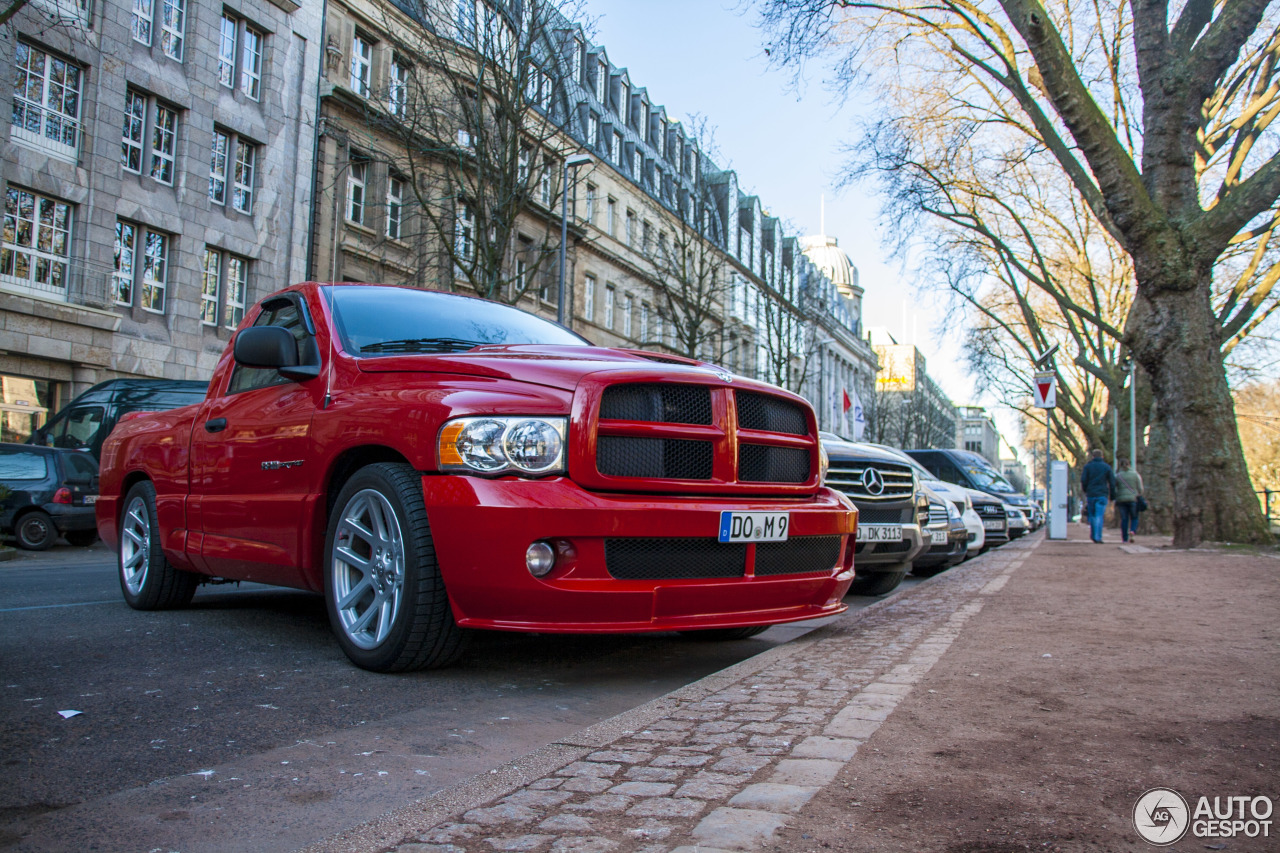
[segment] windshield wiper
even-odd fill
[[[360,347],[360,353],[371,352],[438,353],[463,352],[483,344],[483,342],[447,337],[403,339],[371,343]]]

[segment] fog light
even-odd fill
[[[549,573],[555,564],[555,554],[553,548],[545,542],[535,542],[529,546],[526,552],[526,565],[531,574],[535,577],[542,577]]]

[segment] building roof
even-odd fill
[[[825,235],[814,235],[802,238],[801,243],[804,252],[831,280],[837,287],[842,295],[851,299],[860,299],[864,292],[859,283],[858,271],[846,253],[839,249],[837,238]]]

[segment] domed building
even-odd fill
[[[825,235],[816,235],[801,238],[802,251],[831,281],[837,288],[842,296],[854,302],[860,314],[862,296],[864,292],[860,286],[858,270],[846,253],[839,249],[837,238]]]

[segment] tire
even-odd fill
[[[678,632],[688,640],[713,642],[732,641],[747,639],[758,635],[769,629],[772,625],[762,625],[744,627],[691,630]]]
[[[952,564],[948,562],[943,562],[927,566],[913,566],[911,570],[911,574],[916,577],[926,578],[935,576],[940,573],[951,567]]]
[[[356,666],[376,672],[398,672],[444,667],[456,661],[464,651],[468,633],[457,626],[437,562],[424,503],[421,478],[410,465],[400,463],[377,463],[358,470],[344,485],[331,511],[325,545],[324,589],[329,619],[341,649]]]
[[[98,536],[96,530],[87,530],[83,531],[69,531],[63,535],[69,544],[78,547],[88,547],[94,544],[97,540]]]
[[[118,553],[119,578],[123,595],[130,607],[139,610],[156,610],[181,608],[190,602],[198,585],[198,575],[174,567],[163,554],[156,510],[156,491],[150,480],[134,484],[125,497],[120,523]]]
[[[886,594],[894,589],[901,583],[910,567],[910,563],[901,563],[888,566],[887,570],[879,568],[874,571],[869,570],[865,573],[858,572],[855,559],[855,578],[849,590],[850,594],[869,596]]]
[[[22,516],[15,529],[15,534],[19,547],[33,551],[43,551],[52,546],[58,536],[56,528],[50,516],[42,510],[34,510]]]

